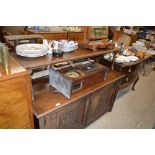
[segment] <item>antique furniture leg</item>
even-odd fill
[[[119,80],[116,85],[115,88],[114,93],[113,91],[113,96],[111,100],[112,100],[111,103],[111,105],[109,111],[110,113],[112,111],[115,100],[118,90],[121,80]]]
[[[112,61],[111,70],[115,70],[114,69],[115,60],[117,52],[113,52],[114,56]]]
[[[139,79],[139,76],[135,81],[132,87],[133,92],[135,89],[136,88],[134,88]]]
[[[145,75],[145,65],[146,64],[142,63],[143,73],[144,71],[143,76]]]

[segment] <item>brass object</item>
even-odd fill
[[[126,78],[127,83],[129,80],[129,78]]]
[[[131,66],[130,69],[128,71],[130,74],[131,70]]]
[[[8,47],[3,44],[0,48],[1,58],[1,62],[2,66],[5,70],[8,75],[10,72],[10,65],[9,54]]]
[[[0,65],[2,62],[2,55],[1,57],[2,53],[1,55],[2,51],[2,47],[6,44],[3,43],[0,43]]]

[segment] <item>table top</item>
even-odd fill
[[[16,54],[16,52],[13,52],[11,53],[14,58],[27,69],[33,69],[44,66],[50,65],[61,62],[75,60],[75,59],[79,59],[84,58],[97,56],[105,54],[112,52],[117,52],[118,50],[118,48],[115,48],[111,50],[107,49],[102,49],[95,51],[91,51],[93,50],[86,49],[79,47],[78,49],[72,52],[68,53],[64,53],[62,57],[55,57],[51,55],[42,56],[42,57],[33,58],[23,57]]]
[[[107,79],[105,80],[101,80],[101,82],[94,84],[90,87],[88,88],[77,92],[72,95],[71,99],[67,99],[65,96],[60,93],[56,93],[54,88],[52,87],[47,83],[43,83],[35,85],[33,87],[34,102],[33,105],[34,115],[38,118],[39,118],[47,114],[60,108],[61,107],[71,103],[77,100],[94,92],[102,88],[111,83],[115,82],[125,76],[123,74],[113,71],[109,71],[107,75]],[[58,103],[61,105],[57,106],[57,104]]]
[[[3,67],[2,66],[0,62],[0,81],[3,81],[8,79],[13,78],[20,75],[27,74],[28,74],[27,70],[17,62],[14,58],[10,57],[10,64],[8,68],[6,69]]]
[[[34,39],[38,38],[42,39],[45,38],[41,35],[34,34],[32,35],[14,35],[4,36],[4,38],[8,41],[19,40],[30,39]]]

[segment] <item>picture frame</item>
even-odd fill
[[[91,26],[87,27],[88,34],[87,38],[90,40],[94,40],[103,39],[108,37],[108,27],[106,26]]]

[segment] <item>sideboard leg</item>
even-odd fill
[[[139,79],[139,77],[138,77],[133,84],[132,89],[133,91],[136,89],[134,88]]]

